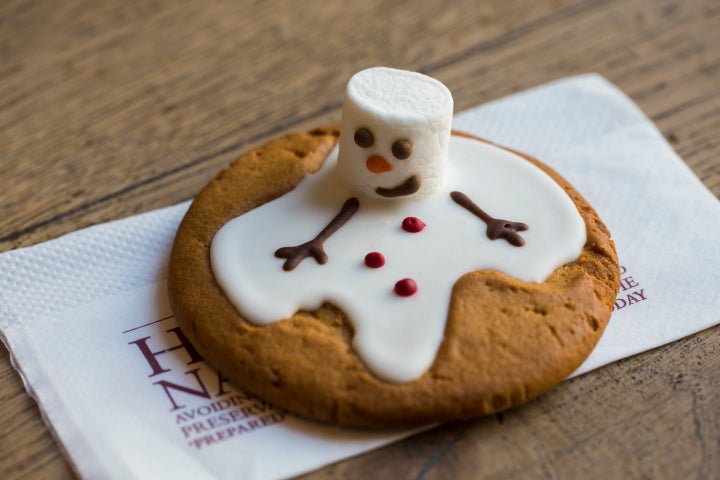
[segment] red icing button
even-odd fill
[[[424,222],[416,217],[406,217],[402,223],[402,229],[410,233],[417,233],[423,230],[426,225]]]
[[[415,281],[409,278],[404,279],[400,280],[395,284],[394,290],[397,295],[406,297],[415,294],[417,291],[417,285]]]
[[[382,267],[385,263],[385,259],[383,255],[379,252],[369,252],[365,257],[365,263],[367,267],[374,268],[378,268]]]

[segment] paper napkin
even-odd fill
[[[186,203],[71,233],[55,240],[0,255],[0,333],[28,389],[77,473],[85,478],[278,478],[296,475],[396,440],[414,431],[373,432],[324,426],[294,418],[229,385],[200,359],[179,330],[168,305],[164,283],[169,250],[177,226],[187,207]],[[720,203],[689,170],[643,113],[619,90],[599,76],[590,74],[555,82],[458,113],[453,127],[536,156],[567,178],[589,200],[613,233],[622,266],[622,284],[610,324],[596,349],[576,374],[660,345],[720,323],[720,257],[716,240],[720,235]]]

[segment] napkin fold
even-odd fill
[[[0,254],[0,336],[9,350],[29,394],[35,398],[48,425],[81,478],[277,478],[293,476],[402,438],[414,430],[372,432],[319,425],[294,418],[227,384],[186,343],[168,305],[164,285],[168,255],[176,229],[189,203],[182,204],[81,230],[45,243]],[[456,114],[453,127],[536,156],[564,176],[590,201],[612,232],[622,267],[622,284],[609,326],[595,350],[575,374],[583,373],[618,359],[652,348],[720,323],[720,254],[715,247],[720,232],[720,203],[693,174],[634,103],[604,78],[590,73],[544,85]]]

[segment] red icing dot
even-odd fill
[[[412,233],[417,233],[423,230],[426,225],[424,222],[416,217],[406,217],[402,223],[402,228],[406,231]]]
[[[369,252],[365,257],[365,263],[367,267],[374,268],[378,268],[382,267],[385,263],[385,257],[379,252]]]
[[[417,285],[415,281],[409,278],[404,279],[400,280],[395,284],[394,290],[397,295],[406,297],[415,294],[417,291]]]

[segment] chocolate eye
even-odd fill
[[[371,147],[374,143],[374,137],[372,133],[365,127],[357,129],[354,135],[354,140],[357,145],[363,148]]]
[[[402,160],[409,158],[412,152],[412,144],[409,140],[403,139],[394,142],[391,149],[393,154],[395,158]]]

